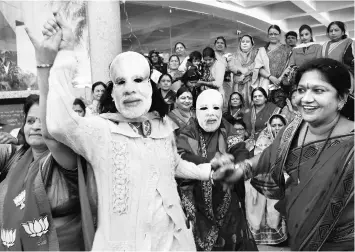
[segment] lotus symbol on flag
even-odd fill
[[[16,229],[1,229],[1,238],[3,245],[7,247],[8,248],[14,245],[16,237]]]
[[[21,224],[26,232],[30,237],[34,237],[38,236],[39,237],[48,232],[49,225],[48,221],[47,216],[43,217],[42,217],[37,220],[36,219],[32,221],[28,221],[25,223],[23,223]]]

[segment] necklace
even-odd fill
[[[325,142],[321,149],[317,154],[315,161],[310,168],[310,171],[315,166],[321,154],[324,150],[328,142],[330,137],[333,132],[333,131],[337,125],[340,119],[340,116],[337,120],[337,122],[332,126],[331,130],[330,130]],[[305,134],[304,135],[301,147],[300,155],[298,159],[298,165],[297,169],[298,177],[298,185],[300,182],[300,165],[303,153],[303,150],[305,142],[306,137],[308,133],[309,125],[307,125]]]

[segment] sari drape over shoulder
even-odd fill
[[[284,219],[274,207],[278,200],[269,199],[257,192],[255,188],[251,187],[250,180],[245,181],[246,199],[245,198],[246,206],[246,216],[252,233],[257,244],[279,244],[287,239],[286,224]],[[269,119],[265,129],[260,133],[255,145],[254,155],[259,155],[266,148],[271,145],[275,138],[273,135]]]
[[[353,225],[354,219],[353,206],[354,194],[354,134],[350,133],[331,138],[320,155],[318,162],[314,164],[315,160],[325,141],[318,141],[309,143],[303,146],[302,157],[300,157],[300,147],[292,147],[297,139],[298,130],[303,118],[296,117],[288,126],[279,133],[273,144],[262,153],[251,183],[258,191],[269,198],[283,200],[275,207],[286,215],[291,248],[293,250],[354,250],[354,229]],[[286,189],[283,171],[290,175],[289,185]]]
[[[244,194],[244,182],[238,183],[233,190],[224,191],[222,185],[217,183],[213,186],[210,181],[185,181],[179,181],[179,188],[183,206],[189,221],[192,223],[194,236],[197,249],[201,251],[222,250],[236,251],[239,250],[257,250],[256,246],[247,224],[245,217]],[[213,158],[216,152],[227,152],[233,154],[237,162],[248,158],[248,152],[245,148],[245,144],[238,138],[232,125],[231,125],[223,119],[222,123],[220,127],[216,132],[210,133],[204,132],[199,126],[197,120],[190,120],[188,125],[181,132],[177,139],[177,146],[182,158],[195,163],[207,162]]]
[[[8,159],[9,171],[5,179],[0,185],[0,207],[1,241],[0,250],[30,250],[34,251],[41,250],[55,251],[62,250],[90,250],[93,240],[93,235],[95,231],[97,202],[96,193],[96,182],[91,180],[94,190],[87,190],[85,178],[78,176],[78,170],[66,170],[60,167],[48,151],[34,161],[31,148],[21,148]],[[84,210],[81,204],[83,197],[88,201]],[[86,213],[90,213],[91,226],[87,224],[88,217]],[[89,169],[85,164],[85,176]],[[78,191],[81,186],[85,191]]]

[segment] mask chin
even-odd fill
[[[212,124],[207,124],[205,120],[198,117],[197,118],[198,122],[201,128],[206,132],[215,132],[219,127],[221,123],[221,118],[217,119],[216,123]]]

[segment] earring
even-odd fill
[[[345,104],[339,104],[338,107],[338,111],[341,111],[343,109],[344,105]]]

